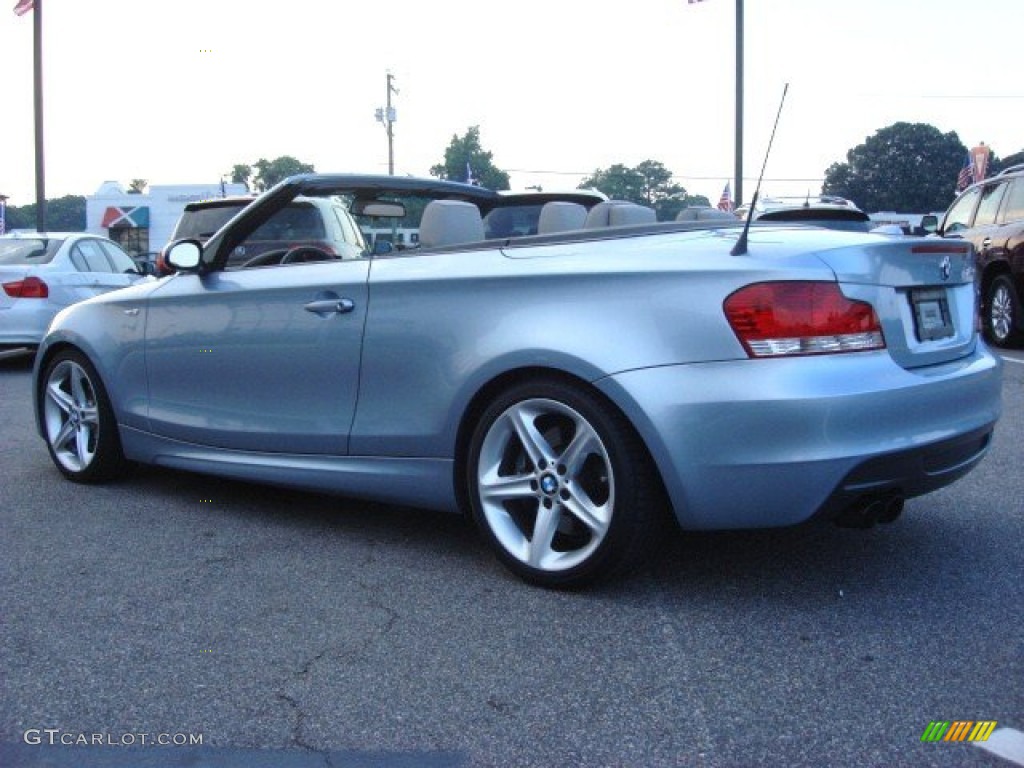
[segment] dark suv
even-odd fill
[[[975,246],[983,322],[987,338],[998,346],[1014,346],[1024,341],[1024,314],[1021,307],[1024,294],[1024,165],[1015,165],[990,178],[968,187],[954,202],[946,213],[937,231],[941,237],[967,239]]]

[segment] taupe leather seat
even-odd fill
[[[696,206],[682,209],[676,216],[675,221],[728,220],[738,221],[738,219],[733,213],[706,206]]]
[[[445,200],[433,200],[425,207],[421,220],[419,231],[420,248],[427,248],[481,241],[484,239],[484,227],[480,212],[476,205],[465,201]]]
[[[657,219],[654,209],[627,201],[613,200],[599,203],[588,212],[584,227],[589,228],[656,223]]]
[[[581,204],[565,201],[552,201],[543,205],[540,212],[538,223],[538,234],[547,234],[583,228],[587,217],[587,209]]]

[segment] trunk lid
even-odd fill
[[[972,353],[977,342],[976,325],[976,291],[973,247],[967,242],[952,243],[935,239],[913,238],[880,238],[875,243],[861,243],[818,252],[818,256],[835,274],[843,292],[847,297],[868,302],[873,305],[881,322],[887,348],[897,364],[908,369],[954,361]]]

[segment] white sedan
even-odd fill
[[[55,314],[65,307],[96,295],[131,285],[145,278],[131,257],[112,240],[85,233],[32,233],[0,236],[0,347],[38,346]]]

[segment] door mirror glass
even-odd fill
[[[199,267],[202,251],[201,247],[198,242],[190,240],[185,240],[176,243],[170,247],[167,253],[166,260],[168,264],[176,270],[183,271],[190,271],[195,270]]]

